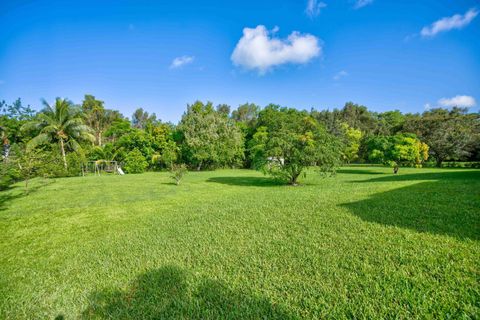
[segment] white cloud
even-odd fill
[[[327,4],[321,1],[313,0],[308,0],[306,9],[305,11],[307,15],[313,18],[314,17],[318,16],[320,13],[322,8],[324,8],[328,5]]]
[[[372,1],[374,0],[356,0],[354,5],[354,9],[359,9],[368,5],[374,2]]]
[[[420,33],[423,37],[432,37],[441,32],[448,31],[454,29],[460,29],[464,27],[470,23],[478,14],[478,11],[474,8],[469,9],[464,15],[460,14],[456,14],[450,17],[445,17],[441,19],[436,21],[429,26],[423,27]]]
[[[465,108],[473,107],[477,104],[474,98],[470,96],[464,95],[457,95],[457,96],[450,98],[443,98],[438,101],[438,104],[443,107],[467,107]]]
[[[189,56],[183,55],[185,56],[177,57],[172,61],[172,62],[170,66],[171,69],[178,68],[191,63],[194,61],[194,56]]]
[[[274,67],[285,63],[303,64],[308,62],[315,57],[321,55],[322,51],[321,45],[318,38],[310,34],[304,34],[294,31],[285,39],[273,38],[273,32],[267,30],[265,26],[260,25],[255,28],[243,28],[243,35],[238,42],[230,58],[234,64],[252,70],[256,69],[262,74]]]
[[[334,75],[333,79],[336,81],[337,81],[344,77],[348,76],[348,72],[347,72],[343,70]]]
[[[432,108],[430,104],[431,103],[427,103],[424,105],[424,109],[428,111],[429,110]]]

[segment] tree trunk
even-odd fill
[[[98,146],[101,147],[102,145],[102,133],[103,132],[99,131],[98,136]]]
[[[28,194],[28,184],[29,180],[27,177],[25,180],[25,193]]]
[[[293,186],[297,186],[298,185],[297,181],[300,174],[301,173],[293,173],[291,177],[290,178],[289,184]]]
[[[197,167],[197,171],[200,171],[202,166],[202,162],[200,162]]]
[[[443,161],[443,159],[437,158],[436,161],[436,167],[437,167],[441,168]]]
[[[62,156],[64,164],[65,169],[67,169],[68,168],[66,158],[65,150],[64,146],[64,142],[62,138],[60,138],[60,144]]]
[[[399,169],[399,166],[394,166],[393,170],[394,174],[397,174]]]

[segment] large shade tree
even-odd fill
[[[235,164],[241,160],[243,156],[244,145],[242,133],[233,121],[215,110],[210,102],[205,104],[197,100],[193,105],[189,105],[186,112],[182,117],[181,121],[178,127],[185,160],[199,170],[203,168],[213,168]]]
[[[466,109],[458,108],[453,108],[449,110],[437,108],[423,113],[421,117],[417,116],[409,117],[405,124],[405,131],[414,133],[430,147],[430,153],[436,161],[437,166],[441,166],[444,161],[449,160],[466,160],[472,153],[477,145],[480,125],[480,115],[477,113],[468,114]]]
[[[429,149],[428,145],[422,142],[413,134],[399,134],[392,136],[380,136],[370,137],[366,142],[369,161],[375,163],[381,163],[394,167],[394,173],[398,172],[400,166],[412,166],[421,167],[424,162],[428,159],[428,153]]]
[[[95,139],[91,132],[91,128],[85,125],[80,111],[75,108],[70,101],[66,99],[56,98],[55,103],[52,107],[43,99],[44,109],[37,115],[35,119],[25,124],[23,129],[34,129],[38,134],[27,143],[27,149],[30,150],[38,146],[46,144],[58,144],[65,168],[67,170],[66,150],[70,149],[75,151],[81,148],[80,144],[83,140],[93,142]]]
[[[314,119],[309,113],[290,108],[284,108],[274,105],[270,105],[260,112],[257,131],[254,135],[250,145],[250,150],[254,166],[258,169],[292,185],[297,185],[299,176],[310,166],[315,166],[325,173],[334,173],[336,166],[340,164],[341,150],[341,143],[339,139],[327,132],[325,128]]]

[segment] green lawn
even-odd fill
[[[247,319],[272,318],[480,318],[480,170],[442,169],[401,169],[398,176],[392,175],[389,168],[365,167],[342,168],[336,177],[324,179],[312,172],[296,187],[279,185],[256,172],[245,170],[225,170],[189,173],[179,188],[172,184],[168,173],[57,179],[53,181],[34,180],[32,193],[23,196],[22,183],[0,194],[0,319],[93,319],[172,318],[179,319],[238,318]]]

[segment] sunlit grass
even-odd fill
[[[326,318],[408,318],[479,317],[480,205],[480,171],[453,169],[401,169],[399,176],[392,175],[389,168],[363,167],[343,168],[335,178],[323,179],[311,172],[298,188],[280,185],[256,172],[245,170],[225,170],[189,173],[178,187],[173,184],[168,173],[57,179],[53,183],[35,179],[32,192],[25,197],[21,183],[0,195],[0,318],[16,319],[89,318]]]

